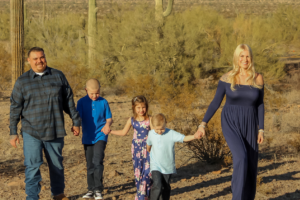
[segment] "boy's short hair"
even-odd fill
[[[99,81],[96,79],[92,78],[88,80],[87,80],[86,84],[86,88],[91,89],[100,89],[101,86]]]
[[[151,122],[153,126],[154,127],[158,126],[162,126],[166,125],[167,121],[166,122],[166,117],[161,113],[154,115],[151,120]]]

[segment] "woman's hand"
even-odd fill
[[[200,137],[201,138],[205,136],[205,129],[201,126],[200,126],[197,131],[196,134],[198,135],[199,133]]]
[[[258,137],[257,143],[259,144],[262,144],[264,140],[264,133],[260,131],[259,130]]]

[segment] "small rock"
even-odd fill
[[[16,181],[8,183],[7,186],[12,190],[16,190],[21,188],[25,188],[25,183],[23,181],[19,180],[20,181]]]
[[[187,179],[182,179],[181,182],[185,182],[186,180]]]
[[[221,170],[217,171],[214,171],[211,173],[216,174],[221,174]]]
[[[113,178],[111,177],[116,177],[120,175],[120,173],[115,170],[113,170],[113,171],[109,173],[108,177]]]

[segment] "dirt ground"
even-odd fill
[[[284,135],[279,132],[268,131],[268,137],[274,138],[273,141],[266,142],[260,146],[258,181],[258,187],[256,196],[256,200],[281,200],[300,199],[300,161],[299,156],[295,153],[289,153],[291,147],[287,145],[288,134]],[[231,176],[233,171],[232,166],[226,167],[219,165],[207,165],[191,158],[192,152],[183,144],[176,144],[176,161],[177,173],[172,177],[171,186],[172,190],[171,195],[172,200],[179,199],[224,200],[231,199],[232,196],[230,186]],[[105,157],[104,184],[104,199],[133,199],[136,191],[134,180],[134,176],[131,158],[131,151],[132,129],[129,135],[122,137],[111,135],[109,137]],[[22,139],[20,144],[16,150],[9,145],[9,108],[10,104],[8,96],[0,98],[0,199],[25,199],[24,180],[25,179],[23,161]],[[70,118],[66,115],[66,129],[68,134],[65,138],[65,146],[63,150],[65,171],[66,185],[65,192],[71,200],[80,199],[83,194],[87,191],[85,157],[81,140],[81,136],[77,137],[73,136],[70,131],[71,122]],[[113,114],[114,123],[111,129],[122,129],[126,121],[131,115],[131,107],[130,98],[110,95],[105,96],[109,103]],[[42,190],[40,194],[41,199],[50,199],[50,183],[47,164],[45,159],[41,167],[42,179]],[[150,109],[154,112],[159,112],[158,106],[150,104]],[[76,102],[84,93],[75,98]]]

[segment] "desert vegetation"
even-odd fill
[[[258,182],[258,199],[287,199],[291,196],[300,197],[296,192],[288,196],[282,191],[270,190],[269,181],[265,177],[269,176],[269,165],[277,169],[273,172],[278,174],[280,166],[289,173],[286,177],[296,180],[300,171],[291,164],[299,162],[297,154],[300,150],[299,132],[300,108],[299,67],[287,68],[285,63],[291,58],[300,60],[300,10],[298,1],[257,1],[253,0],[240,2],[234,1],[174,1],[172,13],[159,22],[156,18],[155,1],[127,1],[123,3],[100,1],[89,1],[98,6],[92,9],[94,18],[90,19],[87,1],[67,1],[63,2],[40,1],[38,10],[35,1],[26,0],[26,17],[24,30],[25,44],[25,53],[33,46],[39,46],[44,48],[49,66],[63,71],[77,96],[81,97],[85,81],[91,77],[98,78],[104,88],[102,94],[111,102],[113,113],[116,118],[114,128],[121,128],[130,114],[129,100],[133,96],[142,94],[146,96],[151,106],[150,113],[161,112],[165,113],[170,127],[185,134],[194,132],[214,94],[220,76],[231,69],[233,51],[239,43],[247,43],[253,48],[256,71],[263,74],[265,80],[266,140],[260,151],[260,172]],[[205,139],[182,146],[177,146],[177,150],[184,159],[179,161],[179,175],[175,176],[173,199],[182,198],[196,199],[196,196],[185,196],[179,184],[187,186],[195,179],[180,181],[195,176],[185,174],[187,169],[206,181],[206,173],[216,170],[224,184],[224,190],[215,193],[230,199],[227,176],[231,168],[231,156],[221,131],[219,110],[210,123],[208,133]],[[8,113],[8,98],[11,87],[10,18],[8,1],[0,1],[0,104],[6,108],[0,118],[3,119],[0,127],[1,133],[0,143],[7,149]],[[108,156],[106,162],[107,174],[114,181],[106,183],[108,190],[104,193],[110,197],[125,198],[134,193],[131,188],[131,175],[130,150],[127,156],[117,152],[115,146],[125,147],[117,137],[111,136],[111,146],[107,146]],[[80,183],[84,179],[84,163],[84,154],[73,144],[81,142],[68,135],[65,154],[70,158],[66,159],[67,173],[79,171],[76,176]],[[20,156],[13,173],[7,171],[11,165],[10,158],[18,153],[2,150],[4,157],[0,159],[2,179],[23,177],[21,158]],[[219,198],[215,194],[202,193],[203,198],[210,199]],[[118,160],[114,160],[114,155],[122,157],[122,169],[118,167]],[[22,186],[18,185],[17,195],[23,195]],[[45,186],[50,179],[45,173]],[[199,175],[196,167],[204,167]],[[93,30],[89,30],[89,23],[94,23]],[[111,171],[108,166],[113,166],[118,172]],[[203,163],[208,164],[212,170],[206,169]],[[48,199],[45,190],[41,197]],[[71,184],[74,179],[68,179],[66,184]],[[30,68],[25,62],[25,72]],[[164,11],[167,7],[167,1],[164,1]],[[83,188],[78,187],[79,192],[85,192]],[[212,175],[207,180],[217,178]],[[286,169],[289,162],[292,166]],[[79,166],[73,167],[76,162]],[[187,165],[193,166],[190,170]],[[80,156],[74,158],[75,154]]]

